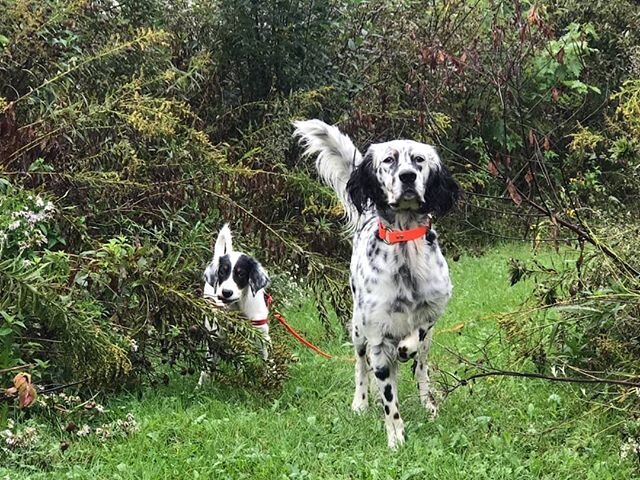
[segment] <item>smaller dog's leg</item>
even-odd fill
[[[415,366],[415,371],[414,373],[419,393],[420,400],[422,404],[427,410],[431,414],[432,418],[437,416],[437,405],[430,386],[429,369],[427,359],[432,340],[433,329],[431,327],[426,333],[420,346],[417,360]]]
[[[355,365],[355,388],[354,397],[352,403],[352,410],[355,412],[360,413],[364,411],[368,408],[368,374],[367,343],[362,341],[362,337],[357,338],[354,334],[354,345],[356,354]]]
[[[271,345],[271,339],[269,333],[269,328],[267,324],[263,328],[264,344],[263,342],[261,349],[263,361],[267,361],[269,357],[269,349]]]
[[[207,353],[206,358],[207,366],[201,371],[197,387],[202,387],[209,380],[210,376],[206,369],[210,369],[215,363],[217,359],[215,355],[210,348],[209,342],[207,340]],[[209,318],[205,318],[205,327],[207,330],[209,335],[214,335],[218,329],[216,324],[210,322]]]
[[[197,386],[198,387],[202,387],[204,384],[205,383],[209,381],[210,375],[204,370],[202,370],[200,374],[199,380]]]
[[[371,361],[374,373],[382,399],[385,417],[385,425],[387,433],[388,445],[391,448],[396,448],[404,444],[405,439],[404,430],[404,424],[399,412],[398,403],[397,378],[397,364],[391,360],[396,355],[388,355],[392,352],[385,351],[385,344],[371,346]]]

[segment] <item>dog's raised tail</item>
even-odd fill
[[[343,206],[350,225],[354,226],[359,215],[346,189],[348,181],[354,168],[362,162],[362,156],[349,137],[340,132],[338,128],[327,124],[317,119],[294,122],[295,129],[294,136],[299,138],[299,143],[305,147],[304,156],[317,155],[316,168],[323,181],[333,188]]]

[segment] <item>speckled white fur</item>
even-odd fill
[[[351,263],[351,285],[353,296],[352,340],[356,351],[355,388],[352,409],[360,413],[368,407],[368,373],[372,372],[384,407],[388,444],[392,449],[404,443],[404,425],[398,410],[397,373],[398,362],[415,358],[415,375],[422,403],[433,416],[437,411],[429,383],[427,357],[434,323],[442,314],[451,296],[452,288],[447,265],[438,245],[435,230],[426,237],[404,243],[388,244],[378,238],[378,221],[395,230],[405,230],[426,224],[429,213],[444,213],[452,206],[457,194],[457,187],[442,164],[435,149],[431,146],[408,140],[399,140],[371,145],[364,158],[349,139],[336,128],[317,120],[295,122],[295,134],[306,148],[305,155],[317,155],[316,166],[320,176],[336,191],[345,208],[350,227],[353,231],[353,247]]]

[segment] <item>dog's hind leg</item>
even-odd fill
[[[437,406],[430,384],[429,369],[427,359],[432,340],[433,328],[430,328],[424,335],[419,347],[414,373],[421,403],[434,418],[437,414]]]

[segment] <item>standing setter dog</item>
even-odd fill
[[[421,402],[433,416],[438,411],[430,389],[427,359],[434,323],[442,314],[451,296],[452,288],[447,264],[437,243],[437,235],[431,227],[431,215],[443,215],[453,207],[458,195],[458,188],[432,146],[408,140],[397,140],[371,145],[363,158],[350,139],[336,128],[319,120],[295,121],[295,135],[306,148],[305,155],[317,155],[316,167],[321,178],[334,189],[345,209],[353,235],[353,247],[351,263],[351,286],[354,304],[351,331],[356,354],[355,375],[355,392],[351,409],[359,413],[368,407],[367,372],[371,370],[375,377],[384,409],[388,444],[392,449],[405,442],[404,425],[399,413],[397,382],[397,360],[403,362],[415,358],[415,374]]]
[[[253,257],[233,250],[231,232],[227,223],[218,234],[215,244],[213,258],[206,268],[204,274],[204,285],[203,296],[211,299],[219,306],[240,310],[245,317],[262,333],[264,341],[261,345],[263,359],[267,361],[270,341],[268,321],[268,307],[264,290],[270,281],[266,272],[259,262]],[[205,325],[210,335],[218,335],[218,325],[206,317]],[[202,370],[198,384],[200,386],[208,379],[208,372]],[[213,355],[209,351],[208,358],[210,362],[214,361]]]

